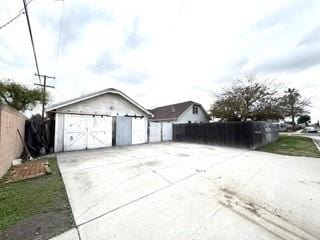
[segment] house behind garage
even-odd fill
[[[173,104],[172,104],[155,108],[151,110],[149,110],[153,113],[154,117],[150,121],[157,122],[170,122],[175,124],[186,123],[205,123],[209,122],[210,118],[209,116],[201,104],[192,101],[189,101],[185,102]]]
[[[54,150],[56,152],[100,148],[115,145],[127,145],[144,143],[148,141],[148,119],[154,115],[135,101],[125,94],[117,89],[110,88],[101,91],[50,106],[46,109],[47,115],[55,120],[55,131]]]

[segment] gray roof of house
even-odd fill
[[[179,117],[193,104],[199,105],[203,110],[206,114],[207,114],[201,104],[191,101],[188,101],[184,102],[173,104],[168,105],[155,108],[151,110],[150,110],[153,114],[154,115],[153,119],[156,120],[176,119]]]

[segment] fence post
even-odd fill
[[[147,124],[147,141],[149,144],[150,140],[150,121],[148,121]]]

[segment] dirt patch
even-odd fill
[[[33,161],[24,163],[17,166],[12,167],[7,175],[6,174],[5,181],[6,183],[13,182],[15,182],[45,175],[49,169],[48,165],[48,161],[43,161],[37,160],[39,161]]]
[[[157,161],[149,161],[144,163],[143,164],[143,165],[150,166],[151,166],[151,167],[159,164],[159,162]]]
[[[0,232],[0,240],[44,240],[49,239],[62,233],[72,228],[73,226],[73,220],[72,214],[70,209],[60,210],[62,211],[43,213],[32,216],[18,222],[18,223],[4,231]]]
[[[127,167],[124,167],[124,169],[130,169],[141,168],[143,166],[140,162],[139,164],[131,165]]]
[[[232,196],[228,195],[225,194],[224,197],[228,199],[232,199]]]
[[[156,161],[146,161],[148,162],[143,162],[133,165],[132,165],[124,168],[129,169],[142,168],[144,166],[152,167],[160,164],[160,162]]]
[[[251,212],[252,213],[258,216],[259,217],[260,217],[260,213],[259,215],[258,210],[259,210],[253,203],[249,202],[246,204],[248,205],[243,207],[245,208]]]
[[[302,181],[298,181],[299,183],[307,185],[313,187],[317,187],[315,188],[319,187],[316,185],[320,185],[320,181],[312,181],[308,182]]]
[[[221,205],[227,208],[234,213],[260,227],[261,227],[270,233],[276,236],[280,239],[288,240],[291,239],[303,239],[307,240],[316,239],[312,234],[281,216],[278,212],[282,210],[278,209],[273,209],[270,205],[262,206],[254,202],[250,201],[245,198],[241,197],[236,194],[231,198],[224,194],[226,189],[222,190],[224,195],[218,201]]]
[[[178,156],[183,157],[190,157],[190,155],[183,153],[179,153]]]
[[[234,195],[237,193],[227,188],[220,188],[220,190],[230,195]]]
[[[311,183],[318,184],[320,184],[320,181],[311,181]]]

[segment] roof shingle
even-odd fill
[[[196,102],[190,101],[186,101],[188,102],[185,102],[174,104],[158,107],[151,110],[151,111],[154,115],[153,119],[161,120],[168,119],[176,119],[191,105],[195,103]]]

